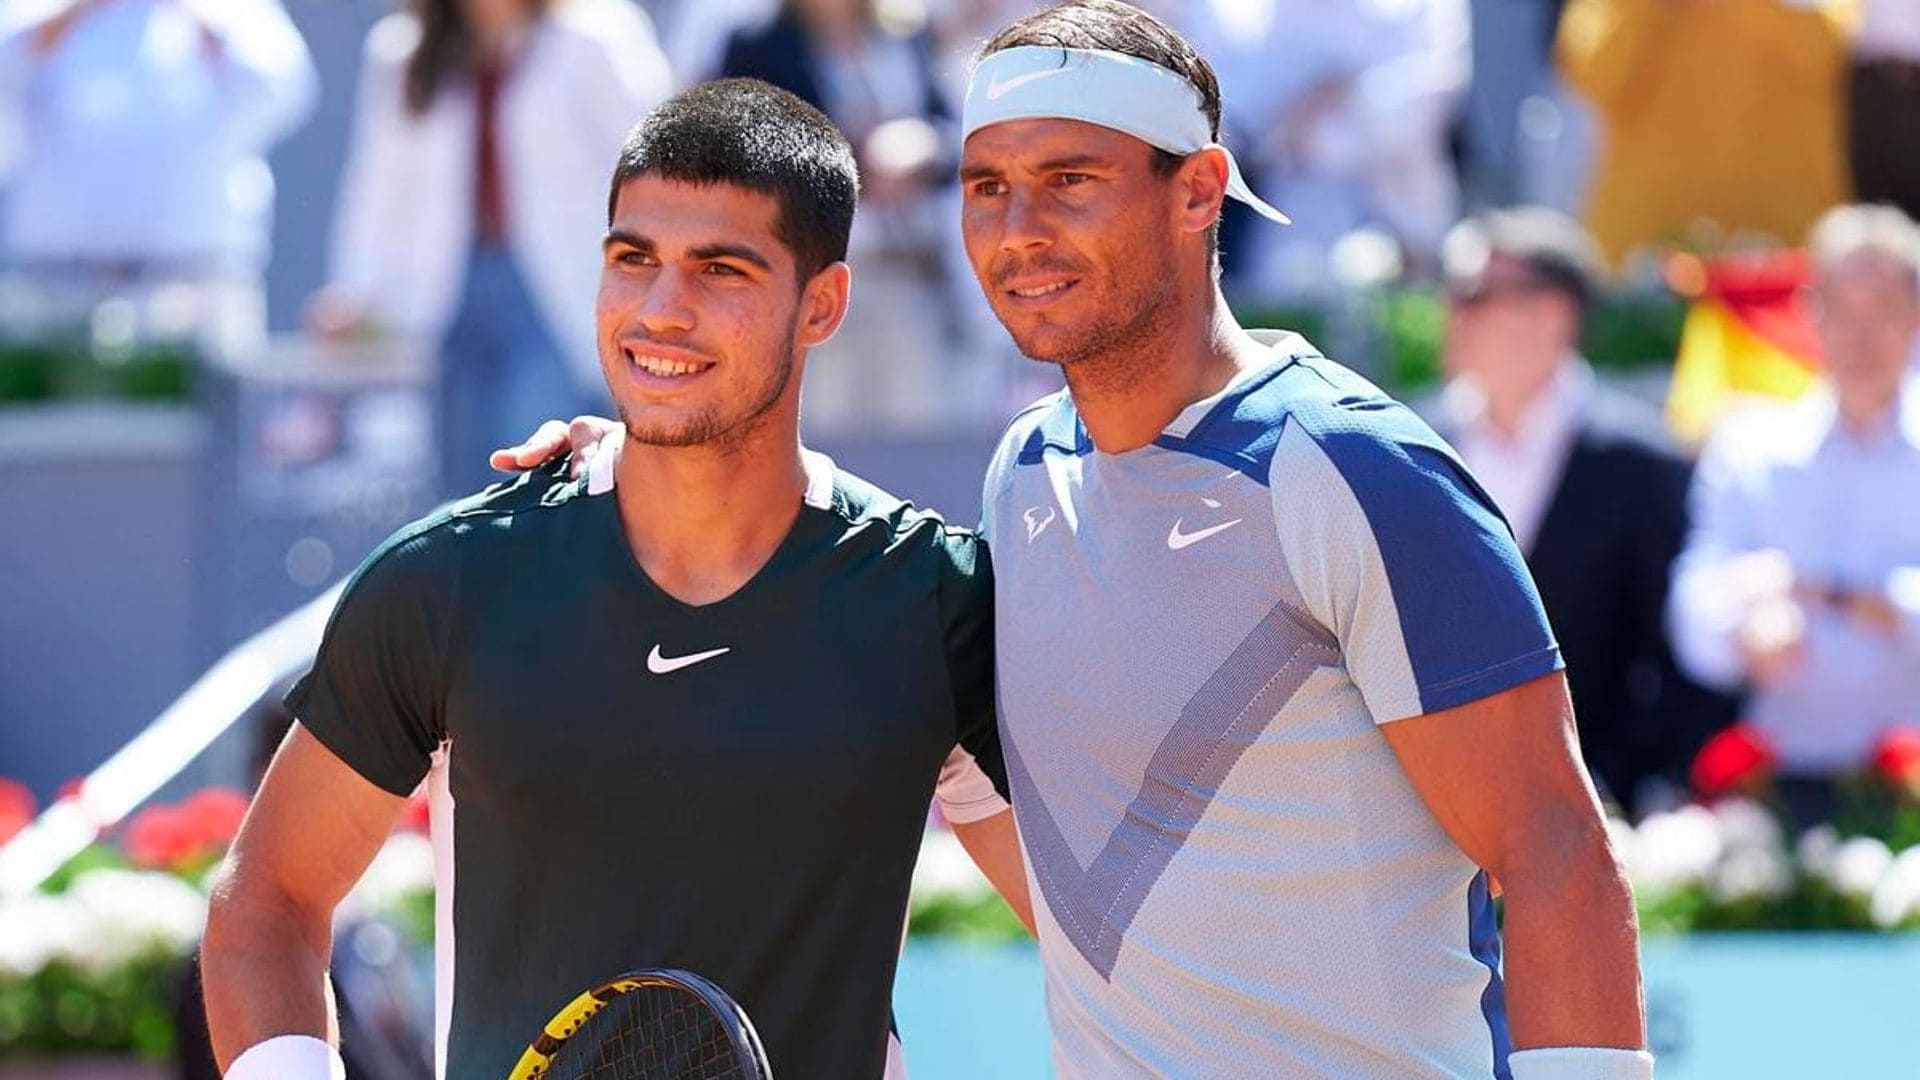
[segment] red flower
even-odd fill
[[[186,814],[199,846],[224,852],[235,838],[250,805],[250,798],[241,792],[227,788],[209,787],[196,793],[181,804],[181,810]]]
[[[32,791],[20,782],[0,777],[0,844],[4,844],[33,821],[36,809],[36,801]]]
[[[82,795],[85,784],[85,777],[71,777],[57,789],[55,796],[57,800],[77,799]]]
[[[1689,779],[1700,797],[1711,799],[1736,791],[1751,791],[1763,785],[1770,778],[1778,763],[1777,755],[1769,740],[1751,725],[1737,724],[1718,733],[1708,740],[1692,762]]]
[[[150,869],[171,869],[183,862],[194,853],[199,846],[195,827],[190,817],[181,807],[170,805],[156,805],[141,811],[128,822],[122,840],[122,846],[130,860],[138,866]]]
[[[1884,732],[1876,745],[1870,760],[1873,771],[1888,782],[1899,787],[1920,788],[1920,730],[1912,727],[1895,727]]]
[[[404,807],[396,826],[400,830],[426,834],[430,832],[430,803],[424,788],[410,797]]]

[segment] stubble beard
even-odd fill
[[[753,441],[753,436],[767,423],[768,415],[785,393],[793,376],[796,355],[790,326],[780,358],[754,395],[751,406],[734,418],[723,418],[717,408],[708,408],[677,424],[649,426],[637,423],[625,404],[617,405],[629,441],[654,447],[683,447],[706,446],[725,455],[737,454]]]
[[[1158,343],[1175,324],[1177,303],[1176,288],[1170,279],[1158,279],[1108,308],[1127,314],[1119,318],[1103,319],[1073,336],[1065,346],[1049,350],[1013,334],[1015,345],[1028,359],[1058,365],[1075,395],[1125,395],[1163,361]]]

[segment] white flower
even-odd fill
[[[1920,846],[1908,849],[1895,858],[1872,891],[1870,902],[1870,913],[1875,925],[1885,929],[1895,928],[1912,916],[1920,913]]]
[[[1861,897],[1871,896],[1894,859],[1885,843],[1873,837],[1854,837],[1843,842],[1835,852],[1828,877],[1834,888],[1843,894]]]
[[[340,907],[344,916],[356,916],[392,911],[409,895],[432,890],[435,883],[435,857],[432,842],[426,837],[415,833],[399,832],[391,836],[376,855],[349,896]]]
[[[32,894],[0,907],[0,975],[30,976],[39,972],[52,960],[69,958],[77,951],[85,930],[83,914],[71,897]]]
[[[1809,874],[1825,880],[1831,880],[1833,864],[1840,846],[1839,834],[1831,824],[1820,824],[1806,831],[1798,841],[1796,852],[1798,860]]]
[[[1618,862],[1624,867],[1632,867],[1637,859],[1638,835],[1630,823],[1618,817],[1609,816],[1604,820],[1611,847]]]
[[[1785,842],[1783,832],[1776,817],[1759,803],[1751,799],[1740,797],[1729,797],[1716,802],[1711,811],[1719,824],[1726,846],[1730,849],[1758,848],[1777,849]]]
[[[1650,815],[1638,828],[1628,872],[1635,885],[1654,892],[1705,882],[1726,847],[1718,820],[1710,810],[1690,805],[1669,813]]]
[[[949,897],[968,900],[983,896],[991,891],[991,885],[977,869],[956,836],[948,830],[928,830],[924,836],[922,848],[913,873],[912,893],[916,900]]]
[[[1722,902],[1734,902],[1754,898],[1778,898],[1792,891],[1794,880],[1791,864],[1779,849],[1769,846],[1743,846],[1730,849],[1712,874],[1711,888],[1713,895]]]
[[[83,922],[84,934],[70,957],[81,969],[92,974],[107,974],[155,948],[184,956],[204,932],[208,899],[195,887],[168,873],[102,869],[79,875],[67,891]]]

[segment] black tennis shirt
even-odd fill
[[[452,863],[438,872],[451,891],[453,988],[446,1074],[456,1080],[502,1079],[553,1012],[586,987],[629,968],[678,966],[706,975],[742,1003],[758,1029],[780,1080],[880,1077],[884,1069],[890,1000],[910,877],[939,767],[958,741],[1006,792],[992,710],[991,575],[984,543],[810,455],[807,504],[767,565],[732,597],[695,608],[666,595],[645,575],[624,537],[614,495],[536,473],[455,504],[395,534],[362,565],[334,613],[313,671],[292,690],[287,704],[310,732],[367,780],[396,795],[411,792],[434,767],[444,768],[452,802]]]

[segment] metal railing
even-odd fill
[[[345,583],[335,585],[229,651],[165,709],[145,729],[51,805],[0,850],[0,904],[36,890],[62,866],[185,769],[220,736],[246,717],[265,696],[312,664],[328,620]]]

